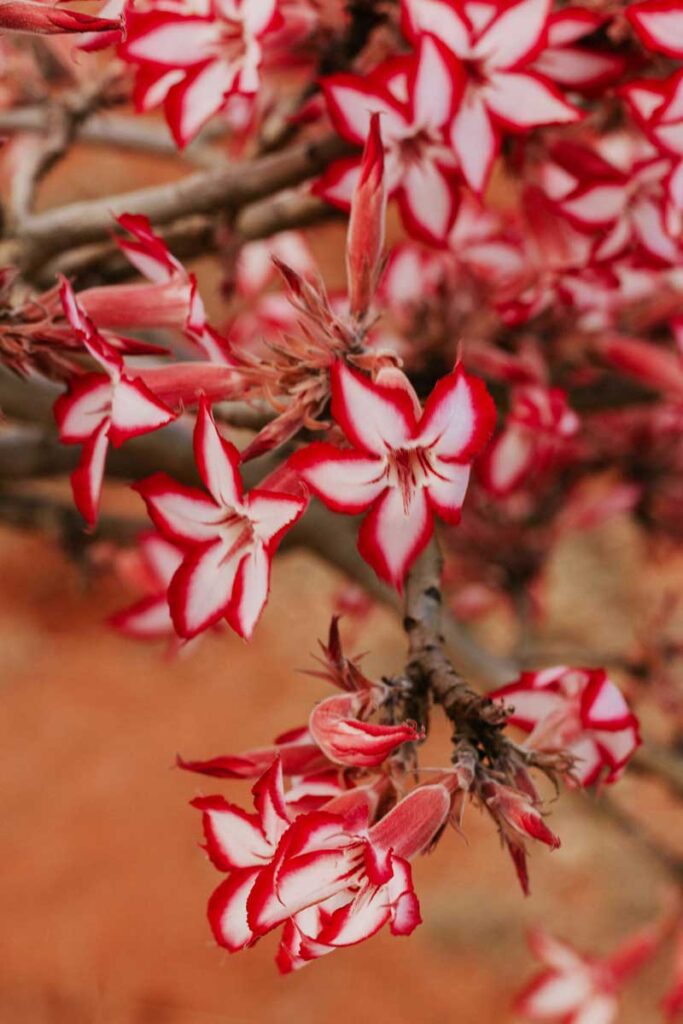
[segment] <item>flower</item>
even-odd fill
[[[668,174],[665,183],[668,198],[676,211],[683,211],[683,115],[682,108],[683,86],[683,71],[679,71],[666,79],[641,79],[627,84],[620,89],[620,93],[628,104],[631,114],[654,145],[673,162],[673,167],[667,165]]]
[[[180,547],[151,531],[142,536],[139,541],[139,552],[148,585],[148,593],[132,606],[113,615],[110,620],[111,624],[127,635],[140,639],[154,639],[175,634],[169,610],[167,598],[167,589],[174,574],[182,563],[185,551]]]
[[[535,929],[529,936],[529,945],[543,966],[543,970],[518,997],[515,1007],[519,1013],[534,1021],[556,1021],[560,1024],[611,1024],[616,1018],[618,1010],[618,992],[623,983],[651,957],[660,944],[662,935],[661,927],[645,928],[628,939],[612,956],[602,959],[582,955],[567,943],[551,936],[541,929]]]
[[[128,9],[126,16],[126,36],[118,51],[125,61],[138,65],[134,96],[137,108],[141,113],[163,103],[167,121],[178,146],[185,147],[211,117],[223,108],[232,95],[253,95],[258,91],[263,39],[282,25],[282,15],[278,8],[278,0],[223,0],[216,4],[202,3],[179,3],[173,6],[154,1],[144,10]]]
[[[209,326],[194,274],[187,272],[183,266],[171,253],[162,238],[154,232],[147,217],[140,215],[122,214],[116,221],[131,237],[115,237],[116,244],[137,271],[148,280],[144,283],[107,285],[90,288],[78,293],[78,302],[100,328],[108,329],[125,327],[143,329],[152,327],[178,329],[213,362],[232,366],[228,343]]]
[[[683,11],[678,0],[644,0],[644,2],[630,4],[625,11],[626,16],[645,46],[656,52],[660,52],[675,58],[683,58]]]
[[[677,264],[680,257],[678,242],[678,220],[669,207],[665,185],[671,169],[671,161],[657,152],[648,140],[633,132],[616,132],[604,137],[592,148],[560,143],[553,150],[553,155],[567,178],[568,191],[557,198],[557,209],[579,229],[597,236],[592,256],[599,261],[610,261],[621,255],[628,247],[635,248],[657,264]],[[568,187],[572,177],[575,183],[574,188]]]
[[[138,328],[153,327],[190,328],[203,311],[196,292],[196,281],[171,254],[162,239],[153,232],[148,218],[141,215],[125,214],[117,218],[118,225],[130,234],[131,238],[115,237],[116,244],[139,273],[148,279],[148,283],[107,285],[92,288],[79,292],[78,301],[85,311],[101,328],[133,327]],[[193,310],[194,303],[200,308]]]
[[[581,117],[580,112],[565,100],[552,83],[530,67],[545,47],[551,0],[523,0],[510,4],[497,0],[489,5],[455,0],[402,0],[403,33],[416,43],[424,32],[433,33],[459,60],[465,79],[464,89],[450,126],[450,143],[458,157],[461,171],[468,185],[478,194],[485,190],[500,143],[501,131],[521,132],[540,125],[572,123]]]
[[[284,925],[277,964],[285,973],[335,949],[365,940],[389,923],[393,934],[409,934],[420,921],[418,902],[413,890],[409,859],[427,848],[444,825],[450,810],[451,796],[442,783],[415,788],[378,822],[371,825],[369,815],[376,811],[363,787],[327,801],[320,810],[296,813],[285,794],[280,763],[277,759],[253,786],[255,814],[249,814],[219,797],[202,797],[192,802],[202,813],[207,853],[217,869],[227,872],[227,878],[210,897],[208,917],[217,942],[231,952],[245,949],[274,928]]]
[[[471,461],[482,449],[490,436],[496,412],[483,383],[465,373],[460,366],[440,380],[428,398],[423,412],[408,380],[400,371],[381,371],[375,383],[338,361],[331,371],[332,414],[353,447],[345,450],[328,443],[315,443],[294,454],[291,464],[314,493],[332,510],[351,515],[370,510],[359,530],[358,550],[381,578],[401,589],[405,574],[432,534],[434,513],[450,524],[457,524],[469,478]]]
[[[504,701],[508,710],[508,722],[530,733],[527,745],[539,751],[555,752],[564,750],[575,759],[571,777],[582,787],[589,786],[601,780],[612,783],[620,777],[628,761],[640,743],[638,720],[630,710],[620,691],[602,669],[577,669],[561,666],[534,672],[525,672],[514,682],[492,692],[490,696],[493,700]]]
[[[187,554],[172,580],[168,592],[169,605],[174,625],[179,635],[189,640],[223,617],[245,640],[251,636],[267,600],[272,558],[283,535],[303,513],[306,503],[304,499],[290,494],[272,492],[262,488],[244,495],[239,470],[240,455],[236,448],[222,438],[217,429],[208,402],[201,399],[194,434],[195,457],[201,478],[209,493],[180,485],[163,473],[157,473],[134,486],[146,502],[149,513],[157,528],[164,536],[186,548]]]
[[[388,195],[397,198],[403,219],[411,233],[431,243],[444,244],[457,210],[456,160],[445,135],[461,91],[462,76],[453,57],[439,40],[430,35],[422,35],[413,58],[402,58],[380,66],[367,76],[333,75],[321,80],[330,115],[339,135],[357,145],[363,145],[369,137],[372,114],[379,114],[384,154],[384,178]],[[315,193],[343,209],[348,209],[361,170],[361,159],[353,157],[335,162],[314,186]]]
[[[608,50],[591,45],[591,37],[597,34],[609,21],[608,16],[583,7],[567,7],[552,12],[548,19],[548,30],[547,45],[530,67],[566,89],[591,91],[603,87],[619,78],[626,68],[627,62],[623,57]]]
[[[332,766],[315,741],[306,726],[290,730],[276,738],[273,745],[248,750],[238,755],[224,755],[205,760],[186,760],[182,758],[177,759],[178,766],[186,770],[219,778],[238,778],[243,779],[256,778],[272,765],[275,760],[279,760],[283,774],[289,776],[302,776],[312,773],[324,771]]]
[[[106,372],[85,374],[72,380],[67,393],[58,399],[53,409],[62,443],[83,445],[80,463],[71,476],[74,499],[79,510],[89,524],[94,524],[97,518],[107,451],[110,441],[116,448],[128,439],[163,427],[176,417],[176,413],[152,392],[139,376],[133,376],[127,372],[121,355],[100,335],[92,322],[81,309],[68,282],[64,280],[61,287],[62,300],[71,326],[82,344]]]
[[[565,441],[577,433],[580,425],[578,418],[568,405],[565,393],[560,389],[530,385],[514,389],[511,408],[503,431],[497,436],[484,454],[479,465],[479,475],[485,489],[497,497],[506,497],[532,480],[537,483],[542,473],[550,467]]]

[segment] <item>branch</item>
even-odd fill
[[[44,109],[44,139],[26,157],[18,173],[14,175],[12,189],[12,217],[17,226],[17,231],[21,232],[21,226],[29,215],[38,185],[42,179],[66,153],[74,140],[83,121],[98,108],[112,101],[109,91],[120,78],[120,72],[115,66],[77,92],[68,93],[60,101],[46,105]]]
[[[191,146],[180,152],[164,123],[119,115],[89,114],[77,128],[77,137],[81,142],[172,156],[198,163],[215,162],[216,154],[202,146]],[[29,133],[46,134],[50,127],[50,113],[46,105],[17,107],[13,109],[0,111],[0,134]]]
[[[112,228],[112,218],[126,213],[147,215],[154,224],[164,225],[189,215],[214,213],[223,210],[234,213],[244,206],[309,179],[322,171],[333,160],[349,152],[348,144],[334,136],[294,147],[284,152],[263,157],[246,164],[195,173],[178,181],[100,199],[70,204],[27,218],[16,241],[15,260],[27,274],[34,272],[51,255],[83,244],[108,238]]]
[[[336,208],[306,193],[288,193],[248,206],[237,215],[234,225],[235,241],[242,242],[266,238],[285,230],[296,229],[339,218],[342,214]],[[138,273],[131,263],[111,241],[70,248],[49,260],[34,273],[32,278],[38,286],[49,288],[58,273],[80,279],[96,273],[98,283],[123,280]],[[160,233],[175,256],[182,260],[187,260],[216,250],[220,246],[215,216],[194,215],[169,223]]]
[[[406,670],[413,681],[426,681],[436,701],[442,705],[447,716],[458,726],[474,717],[495,726],[504,723],[505,717],[500,708],[470,688],[461,675],[456,671],[445,652],[442,625],[441,575],[443,562],[437,541],[433,539],[411,568],[406,583],[404,629],[408,635],[410,660]]]

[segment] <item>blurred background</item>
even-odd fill
[[[640,835],[626,833],[591,795],[567,795],[553,807],[552,826],[564,843],[555,854],[536,848],[531,857],[532,897],[524,899],[491,825],[470,808],[462,836],[450,832],[433,853],[413,866],[424,923],[409,940],[382,934],[366,944],[322,959],[292,977],[280,978],[273,963],[275,937],[233,957],[214,946],[205,917],[205,904],[218,878],[200,848],[200,816],[187,805],[199,793],[222,792],[247,805],[249,784],[223,784],[175,770],[176,753],[200,759],[257,745],[304,721],[313,700],[325,695],[325,685],[303,674],[346,584],[341,575],[311,554],[284,551],[276,560],[271,600],[250,646],[229,631],[205,636],[185,654],[170,656],[164,644],[140,645],[111,631],[105,617],[139,596],[115,575],[78,564],[48,536],[1,527],[0,648],[2,707],[0,718],[1,838],[0,1024],[107,1022],[138,1024],[298,1023],[499,1024],[514,1020],[510,1001],[535,968],[524,941],[527,928],[537,922],[588,951],[605,954],[631,930],[653,919],[671,897],[671,881]],[[640,645],[663,593],[681,589],[683,558],[670,548],[655,552],[626,515],[594,530],[568,536],[557,546],[547,576],[546,618],[535,642],[560,662],[564,651],[583,651],[595,664]],[[41,205],[100,195],[179,176],[184,169],[172,159],[112,158],[103,150],[78,148],[42,188]],[[348,649],[368,653],[367,673],[390,674],[404,663],[405,643],[397,616],[379,605],[343,623]],[[683,854],[683,827],[677,805],[660,785],[632,773],[617,788],[615,799],[672,849]],[[628,990],[620,1020],[628,1024],[648,1022],[671,969],[664,956],[652,964]],[[340,278],[343,232],[334,226],[311,231],[313,246],[330,281]],[[475,626],[482,640],[503,651],[510,642],[510,623],[494,609]],[[142,513],[141,503],[121,485],[107,490],[104,509]],[[211,313],[220,313],[216,270],[198,263],[203,293]],[[447,755],[447,736],[437,728],[431,743],[436,764]],[[68,495],[64,482],[44,481],[39,487]],[[653,705],[647,727],[664,729]],[[668,628],[681,631],[683,620],[675,613]]]

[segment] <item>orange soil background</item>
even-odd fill
[[[197,758],[244,749],[304,721],[312,701],[326,694],[324,684],[298,673],[325,632],[341,577],[311,556],[293,552],[277,558],[272,598],[250,646],[229,632],[204,638],[189,655],[169,660],[161,647],[139,645],[111,633],[102,619],[135,597],[111,576],[86,577],[48,539],[1,528],[0,642],[2,709],[0,718],[1,844],[0,1024],[123,1022],[127,1024],[304,1024],[378,1024],[506,1024],[513,993],[535,968],[524,944],[524,929],[537,922],[595,952],[604,952],[659,911],[668,882],[637,845],[599,815],[588,797],[567,797],[553,807],[552,825],[564,842],[558,853],[535,849],[531,861],[533,897],[525,901],[490,825],[471,809],[465,819],[466,840],[452,832],[413,869],[425,924],[408,940],[382,934],[361,947],[334,954],[283,980],[275,973],[273,939],[234,957],[214,947],[204,915],[205,901],[219,878],[199,848],[199,816],[187,803],[198,793],[223,792],[248,803],[248,786],[222,784],[173,769],[176,752]],[[641,537],[624,519],[565,543],[550,567],[548,638],[601,651],[629,650],[656,596],[666,586],[680,588],[681,560],[669,555],[655,565]],[[46,188],[45,203],[87,196],[91,188],[114,191],[159,179],[159,161],[104,159],[93,150],[67,163]],[[367,671],[385,674],[400,667],[405,647],[398,621],[379,607],[351,630],[354,649],[370,649]],[[660,788],[630,776],[620,786],[621,799],[646,815],[650,827],[678,844],[681,814]],[[631,1024],[657,1020],[655,1003],[666,983],[670,964],[661,957],[630,987],[620,1021]],[[339,234],[318,232],[315,245],[330,269],[339,266]],[[447,759],[446,735],[437,729],[432,764]],[[500,623],[484,631],[500,643]]]

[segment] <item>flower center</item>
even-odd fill
[[[419,488],[424,486],[430,475],[438,475],[430,459],[430,454],[428,450],[422,447],[412,448],[392,449],[389,454],[387,469],[390,484],[400,489],[403,501],[404,511],[408,512],[415,491]]]

